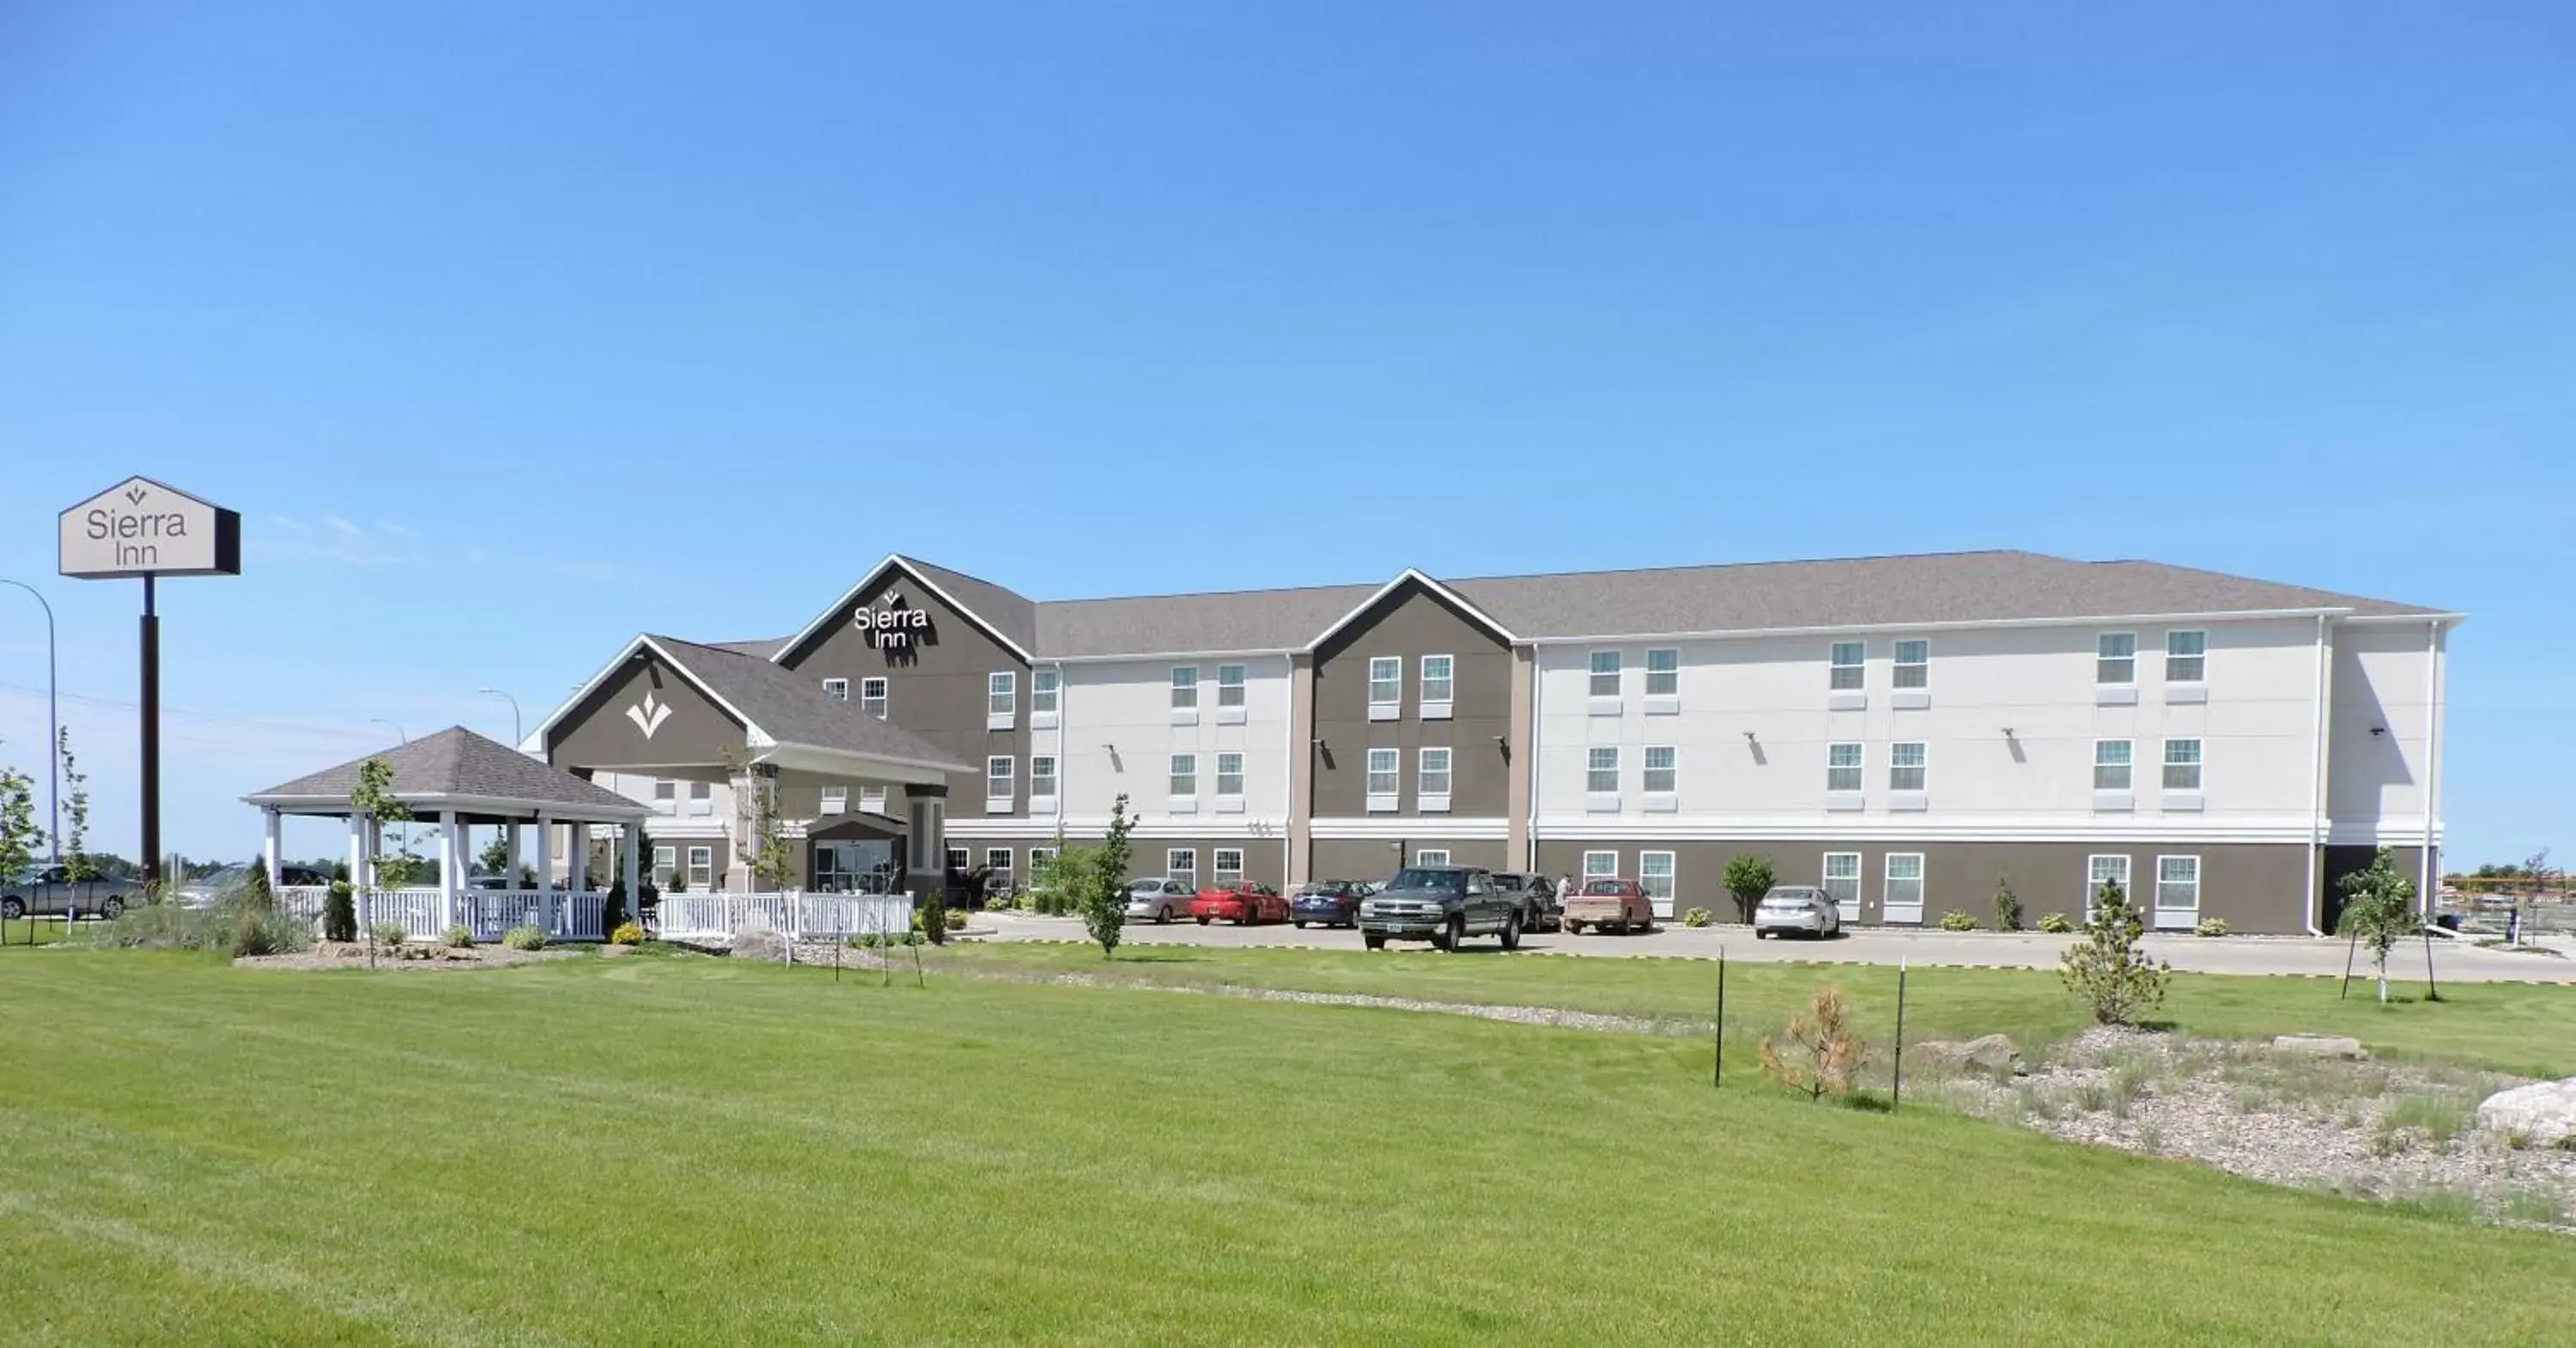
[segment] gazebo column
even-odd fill
[[[516,889],[521,888],[521,876],[523,869],[523,828],[516,820],[509,820],[500,825],[504,834],[506,858],[503,888]]]
[[[642,830],[640,823],[630,821],[622,827],[620,839],[620,850],[622,858],[622,878],[628,911],[640,918],[641,911],[640,866],[639,858]]]
[[[271,806],[262,809],[264,828],[263,864],[272,893],[279,885],[281,878],[281,849],[282,813],[277,807]]]
[[[367,820],[363,814],[353,810],[347,817],[347,848],[346,853],[349,881],[358,918],[363,927],[372,921],[366,856]]]
[[[567,863],[568,888],[576,894],[588,892],[589,884],[589,853],[590,847],[589,824],[577,821],[567,827],[569,852]]]
[[[538,890],[539,896],[539,927],[551,935],[561,934],[555,922],[556,892],[553,877],[553,853],[554,821],[540,814],[536,825]],[[515,823],[511,828],[514,840],[518,831]]]
[[[466,843],[466,826],[454,810],[440,812],[441,846],[438,861],[438,879],[445,924],[451,927],[460,923],[460,897],[463,877],[460,858]]]

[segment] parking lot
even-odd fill
[[[1756,940],[1746,926],[1665,927],[1646,935],[1535,934],[1524,937],[1523,954],[1610,957],[1715,958],[1722,946],[1730,959],[1896,965],[2053,968],[2076,936],[1853,928],[1835,940]],[[2145,948],[2180,972],[2338,976],[2345,970],[2347,942],[2307,938],[2156,936],[2146,937]],[[2561,937],[2536,954],[2481,949],[2463,941],[2435,941],[2433,954],[2437,979],[2462,982],[2535,981],[2576,983],[2576,951]],[[1130,924],[1123,938],[1130,943],[1362,950],[1359,932],[1277,924],[1244,927],[1182,923],[1166,926]],[[973,925],[994,940],[1082,941],[1086,939],[1079,920],[1014,913],[980,914]],[[2420,943],[2403,949],[2391,960],[2394,975],[2420,981],[2424,970],[2425,948]],[[2356,977],[2369,971],[2366,952],[2353,962]]]

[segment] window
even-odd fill
[[[1677,768],[1677,749],[1673,746],[1647,746],[1644,751],[1643,789],[1648,793],[1671,793],[1676,790]]]
[[[1174,710],[1194,709],[1198,706],[1197,695],[1199,670],[1193,666],[1175,666],[1170,671],[1170,705]]]
[[[888,717],[889,687],[888,680],[883,677],[868,677],[861,680],[860,703],[862,711],[882,719]]]
[[[1237,848],[1216,848],[1213,853],[1214,882],[1221,887],[1242,883],[1244,877],[1244,850]]]
[[[1046,864],[1053,861],[1058,856],[1058,849],[1051,846],[1033,846],[1027,850],[1032,876],[1036,876]]]
[[[676,782],[670,779],[655,779],[652,784],[652,795],[655,808],[666,813],[676,812]]]
[[[1366,770],[1366,792],[1373,797],[1393,797],[1399,792],[1400,750],[1393,748],[1372,748],[1367,751]]]
[[[1452,750],[1445,747],[1425,747],[1418,751],[1418,791],[1421,796],[1445,798],[1451,794],[1452,776],[1451,770]]]
[[[1013,854],[1012,849],[1005,847],[987,848],[984,855],[984,865],[993,875],[1006,879],[1012,870]]]
[[[860,794],[860,807],[863,812],[881,815],[886,814],[886,788],[879,786],[862,786]]]
[[[1669,906],[1674,897],[1676,872],[1675,853],[1668,851],[1640,851],[1639,882],[1646,895],[1658,905]]]
[[[1670,648],[1648,650],[1645,654],[1645,693],[1649,696],[1675,696],[1678,691],[1678,650]]]
[[[1587,777],[1587,792],[1594,794],[1616,794],[1619,789],[1619,749],[1614,746],[1594,746],[1588,750]]]
[[[1195,848],[1167,848],[1166,876],[1178,880],[1195,889],[1197,866],[1197,853]]]
[[[988,717],[1012,717],[1016,711],[1017,684],[1015,671],[1001,671],[988,674]]]
[[[1889,787],[1891,791],[1920,792],[1926,790],[1926,744],[1919,742],[1899,742],[1891,745],[1889,761]]]
[[[821,788],[819,810],[823,814],[837,814],[847,812],[847,787],[842,785],[829,785]]]
[[[1614,851],[1586,851],[1583,856],[1583,880],[1618,878],[1618,854]]]
[[[2130,857],[2126,855],[2096,855],[2088,857],[2087,868],[2088,874],[2086,907],[2088,912],[2098,903],[2106,886],[2117,885],[2126,897],[2130,877]]]
[[[836,700],[846,702],[849,696],[849,687],[848,680],[844,678],[826,678],[821,681],[822,692],[827,696]]]
[[[1453,657],[1446,655],[1423,656],[1420,666],[1421,687],[1420,700],[1425,704],[1446,704],[1452,702],[1454,692]]]
[[[1236,663],[1218,666],[1218,707],[1241,707],[1245,705],[1247,671],[1245,666]]]
[[[1920,689],[1928,686],[1928,640],[1905,640],[1894,643],[1893,686],[1899,689]]]
[[[1030,793],[1033,798],[1054,798],[1057,794],[1057,758],[1052,755],[1033,755],[1030,761]]]
[[[1400,657],[1373,657],[1369,662],[1369,701],[1372,708],[1401,706],[1402,661]]]
[[[2198,739],[2169,739],[2164,742],[2163,772],[2162,785],[2165,791],[2199,791],[2202,786],[2202,741]]]
[[[1924,884],[1924,854],[1888,853],[1885,862],[1886,881],[1883,896],[1883,905],[1891,921],[1921,921]]]
[[[2135,659],[2136,639],[2134,633],[2106,633],[2099,636],[2097,642],[2097,685],[2125,685],[2135,683]]]
[[[712,846],[698,845],[687,848],[687,868],[688,882],[693,888],[704,889],[712,885]]]
[[[1589,658],[1589,696],[1596,698],[1617,698],[1621,695],[1620,678],[1622,667],[1622,654],[1615,650],[1592,651]]]
[[[1242,796],[1244,788],[1244,763],[1243,754],[1239,752],[1221,752],[1216,755],[1217,794],[1221,796]]]
[[[1860,641],[1831,643],[1829,689],[1836,691],[1858,690],[1864,687],[1866,645]]]
[[[1055,713],[1059,708],[1061,672],[1056,669],[1032,670],[1031,709],[1033,713]]]
[[[1857,792],[1863,790],[1864,750],[1860,743],[1837,743],[1829,745],[1829,761],[1827,791],[1832,792]]]
[[[676,849],[671,846],[658,846],[653,849],[652,877],[657,887],[667,886],[676,868]]]
[[[2096,791],[2129,791],[2132,786],[2133,747],[2130,740],[2096,740],[2093,785]]]
[[[2166,632],[2166,651],[2165,680],[2170,683],[2199,683],[2205,680],[2206,632],[2197,630],[2178,630]]]
[[[945,853],[945,864],[948,871],[961,873],[968,869],[971,863],[969,849],[962,847],[948,847]]]
[[[1012,797],[1015,760],[1009,756],[990,756],[987,761],[987,800],[1007,801]]]
[[[1194,797],[1197,793],[1197,766],[1195,753],[1178,753],[1170,755],[1169,766],[1169,795],[1176,797]]]
[[[1860,879],[1862,855],[1855,852],[1836,852],[1823,854],[1821,886],[1838,907],[1855,914],[1861,901]]]
[[[2197,910],[2200,899],[2200,858],[2196,856],[2165,856],[2158,859],[2158,877],[2155,907],[2160,910]]]
[[[1416,865],[1425,866],[1445,866],[1450,864],[1451,854],[1448,849],[1419,849],[1417,853]]]
[[[712,813],[712,784],[704,781],[692,781],[688,788],[688,813],[695,815],[708,815]]]

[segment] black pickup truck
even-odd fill
[[[1381,949],[1388,940],[1426,940],[1443,951],[1454,951],[1468,936],[1498,936],[1504,950],[1517,950],[1523,930],[1520,896],[1502,891],[1484,869],[1458,866],[1414,866],[1400,871],[1384,888],[1361,902],[1359,926],[1367,949]]]

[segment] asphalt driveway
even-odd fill
[[[2075,936],[1855,928],[1834,940],[1756,940],[1747,926],[1722,925],[1696,929],[1668,924],[1647,935],[1534,934],[1524,938],[1523,953],[1604,957],[1715,958],[1722,944],[1730,959],[1894,965],[1903,959],[1920,966],[2054,968]],[[2179,972],[2337,976],[2345,969],[2347,942],[2300,937],[2231,937],[2208,939],[2185,935],[2150,935],[2143,944]],[[2463,939],[2432,943],[2436,979],[2461,982],[2528,981],[2576,983],[2576,959],[2563,944],[2543,948],[2548,954],[2479,949]],[[1363,950],[1357,931],[1272,925],[1244,927],[1182,923],[1165,926],[1130,924],[1123,938],[1130,943]],[[981,914],[976,926],[993,928],[992,940],[1084,941],[1079,920],[1012,913]],[[2404,948],[2392,960],[2392,973],[2420,980],[2426,955],[2421,943]],[[2357,976],[2369,968],[2366,953],[2354,963]]]

